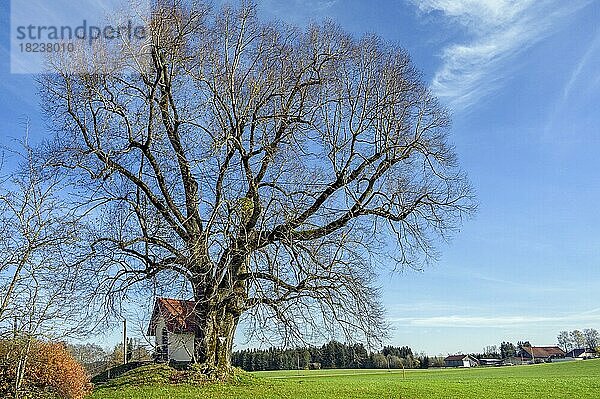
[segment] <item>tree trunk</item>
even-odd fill
[[[192,282],[196,304],[196,323],[194,361],[203,365],[208,373],[216,371],[220,374],[227,374],[232,371],[231,359],[234,337],[247,297],[246,285],[244,281],[235,281],[232,286],[225,282],[221,287],[207,286],[205,281]],[[240,270],[244,271],[245,261],[240,259],[231,269],[236,275]]]
[[[24,344],[19,350],[19,355],[17,369],[15,375],[14,387],[15,389],[15,394],[14,398],[18,399],[22,396],[20,394],[22,385],[25,375],[25,371],[31,349],[32,342],[33,340],[31,336],[28,335],[22,339],[26,340]]]
[[[243,300],[243,296],[232,295],[228,298],[217,302],[217,304],[208,304],[197,306],[201,309],[197,314],[195,348],[195,362],[205,365],[207,373],[214,371],[221,373],[227,373],[231,371],[231,354],[233,346],[233,341],[240,318]]]
[[[215,370],[222,372],[228,372],[232,368],[231,363],[231,356],[235,332],[239,321],[239,315],[226,306],[221,306],[223,307],[210,309],[198,315],[197,329],[195,343],[195,361],[206,366],[208,372]]]

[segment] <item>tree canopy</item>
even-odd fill
[[[343,334],[347,338],[358,333],[369,340],[380,338],[384,332],[383,311],[373,279],[376,262],[383,259],[389,267],[420,267],[435,255],[434,241],[451,233],[474,208],[472,192],[447,139],[451,118],[425,85],[406,51],[371,34],[357,39],[331,23],[314,24],[303,30],[276,22],[262,22],[252,5],[214,9],[204,4],[156,5],[148,24],[148,43],[140,48],[148,62],[139,64],[126,57],[110,72],[98,67],[94,58],[86,59],[74,70],[61,59],[53,60],[51,71],[40,80],[45,106],[53,121],[57,137],[47,146],[46,158],[74,178],[90,211],[90,242],[95,256],[94,267],[101,278],[99,290],[114,302],[125,293],[151,287],[173,288],[172,278],[177,276],[197,303],[197,361],[220,366],[229,364],[233,334],[242,315],[248,316],[250,332],[264,338],[280,337],[286,342]]]

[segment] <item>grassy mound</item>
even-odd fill
[[[101,373],[94,376],[91,380],[92,383],[96,385],[104,383],[117,378],[129,371],[140,367],[145,365],[154,364],[150,362],[142,362],[134,361],[126,364],[122,364],[108,369]]]
[[[139,367],[125,373],[121,376],[110,381],[101,387],[106,388],[130,387],[151,386],[158,386],[182,384],[191,385],[201,385],[209,383],[217,383],[240,384],[250,383],[258,378],[249,373],[237,368],[232,368],[229,373],[208,372],[199,365],[192,365],[186,369],[180,370],[171,367],[165,364],[153,364]]]

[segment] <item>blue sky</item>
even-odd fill
[[[563,329],[600,328],[600,153],[600,1],[596,0],[422,0],[387,0],[375,2],[352,0],[264,0],[258,2],[266,18],[277,18],[302,26],[312,21],[329,17],[357,36],[372,31],[406,48],[440,100],[453,109],[452,137],[463,168],[467,171],[478,196],[479,211],[448,244],[440,242],[441,259],[421,272],[408,271],[382,277],[384,300],[392,326],[390,343],[433,354],[483,350],[483,346],[528,338],[534,345],[553,344],[557,333]],[[34,140],[47,135],[31,75],[10,75],[8,55],[9,15],[5,1],[0,6],[0,145],[22,135],[21,120],[31,118]]]

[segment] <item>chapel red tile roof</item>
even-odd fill
[[[167,330],[173,333],[194,332],[196,327],[194,320],[196,303],[193,301],[159,297],[156,299],[148,330],[148,336],[155,336],[156,325],[161,316],[164,318]]]

